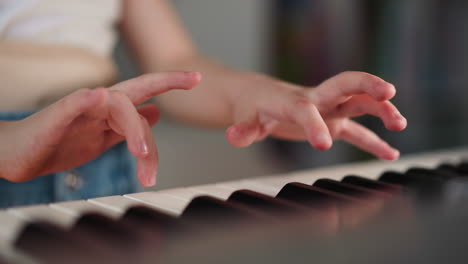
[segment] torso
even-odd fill
[[[114,25],[119,16],[120,0],[0,0],[0,111],[23,110],[35,109],[79,88],[92,88],[111,84],[116,79],[116,71],[111,56],[115,40]]]

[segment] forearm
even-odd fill
[[[256,87],[248,87],[253,78],[257,78],[261,76],[248,72],[238,71],[201,56],[194,56],[154,69],[156,70],[171,71],[177,69],[191,71],[199,71],[202,75],[202,82],[196,87],[190,91],[167,93],[158,98],[158,102],[162,109],[168,113],[177,120],[186,123],[208,127],[226,127],[233,124],[233,103],[245,89],[253,89]]]
[[[25,128],[21,123],[21,121],[0,121],[0,146],[1,144],[0,153],[0,179],[9,179],[15,178],[21,174],[21,173],[25,173],[27,169],[24,165],[22,158],[14,158],[20,156],[23,152],[25,143],[29,141],[28,132]]]
[[[244,77],[252,74],[234,70],[212,61],[201,55],[183,27],[181,22],[167,0],[143,0],[137,1],[127,0],[125,3],[121,27],[128,43],[140,67],[143,72],[152,72],[182,70],[198,71],[202,73],[202,81],[194,90],[181,92],[175,91],[164,95],[159,98],[159,103],[164,111],[179,121],[199,125],[213,127],[224,127],[232,123],[231,103],[236,97],[241,88],[246,88]]]

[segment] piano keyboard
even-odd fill
[[[366,179],[376,180],[386,171],[395,171],[404,172],[410,168],[434,168],[441,164],[460,164],[467,153],[466,149],[456,150],[406,156],[396,162],[373,161],[361,162],[267,177],[172,189],[98,198],[86,200],[63,202],[40,205],[8,208],[0,211],[0,259],[22,263],[39,263],[56,261],[57,257],[50,259],[30,245],[31,241],[41,244],[41,240],[50,239],[47,234],[48,230],[54,233],[55,227],[61,232],[65,233],[78,227],[90,232],[86,221],[95,221],[104,223],[105,228],[111,228],[113,221],[117,223],[123,218],[130,217],[129,210],[138,214],[151,214],[158,211],[158,218],[162,215],[166,222],[179,218],[194,219],[198,217],[200,213],[194,211],[199,210],[206,212],[211,206],[226,213],[242,211],[248,212],[255,211],[255,206],[249,206],[249,201],[254,201],[255,205],[281,208],[302,208],[309,205],[298,200],[298,193],[305,189],[318,188],[321,196],[330,193],[336,198],[359,197],[360,194],[368,194],[385,193],[386,188],[398,188],[400,182],[390,175],[389,178],[366,182]],[[46,234],[44,238],[34,238],[30,241],[30,231],[39,234]],[[204,205],[193,205],[193,211],[189,205],[197,203],[210,203],[208,207]],[[228,199],[234,202],[234,206],[223,204]],[[358,175],[363,178],[349,177],[343,180],[346,175]],[[34,223],[39,223],[39,229],[35,229]],[[47,227],[41,229],[44,222]],[[271,197],[278,197],[275,202]],[[53,226],[50,230],[47,224]],[[342,180],[345,184],[337,183]],[[66,249],[62,254],[67,254]],[[144,208],[152,208],[148,211]]]

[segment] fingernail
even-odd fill
[[[147,146],[146,142],[142,142],[140,145],[140,150],[143,155],[148,155],[149,153],[148,144]]]
[[[153,175],[153,176],[149,178],[147,183],[148,185],[148,187],[153,186],[156,184],[156,175]]]
[[[407,121],[404,117],[402,118],[398,121],[398,130],[402,130],[406,128],[407,126]]]
[[[193,72],[187,71],[189,72],[185,72],[189,77],[197,79],[199,81],[200,81],[202,76],[200,72]]]

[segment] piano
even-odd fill
[[[219,183],[82,200],[11,208],[0,210],[0,263],[188,263],[238,263],[242,262],[253,263],[304,263],[308,257],[327,263],[350,263],[400,261],[412,259],[430,263],[440,260],[430,254],[438,251],[427,250],[422,246],[447,248],[450,241],[440,240],[440,244],[427,244],[439,240],[428,237],[429,231],[441,230],[461,235],[456,243],[459,248],[467,248],[468,237],[459,234],[467,233],[463,203],[468,197],[468,160],[468,148],[404,156],[397,162],[374,161],[358,162],[279,175]],[[415,250],[408,255],[408,247]]]

